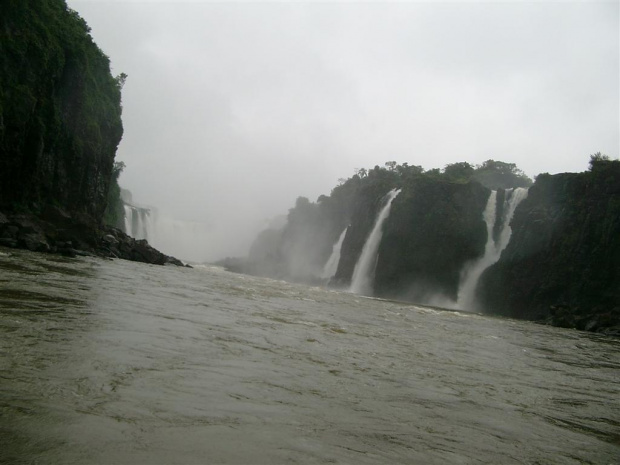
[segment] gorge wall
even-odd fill
[[[0,205],[2,212],[21,211],[40,213],[48,206],[60,206],[68,213],[85,221],[99,222],[106,207],[106,200],[116,149],[122,136],[120,81],[111,76],[109,60],[93,41],[86,23],[61,0],[5,0],[0,17]]]
[[[59,253],[70,256],[91,255],[120,258],[157,264],[182,263],[155,250],[144,240],[135,240],[116,228],[103,224],[111,185],[119,190],[116,180],[125,164],[114,164],[115,153],[123,132],[121,117],[121,89],[125,76],[111,76],[109,59],[92,40],[89,27],[76,12],[68,8],[64,0],[4,0],[0,5],[0,246],[26,248],[33,251]],[[117,220],[119,216],[117,205],[106,215]]]
[[[582,329],[620,331],[620,162],[597,158],[592,162],[590,171],[576,174],[540,175],[529,189],[513,189],[524,185],[520,177],[494,184],[490,175],[485,175],[486,187],[471,171],[455,178],[451,170],[425,172],[411,167],[374,168],[361,177],[357,174],[314,203],[299,198],[284,227],[265,231],[258,237],[247,260],[224,260],[223,264],[240,271],[349,289],[353,272],[379,213],[385,205],[387,193],[399,188],[384,226],[368,295],[460,309],[459,289],[473,263],[479,262],[488,246],[501,246],[473,289],[474,296],[465,310],[536,320]],[[340,245],[336,273],[329,279],[323,273],[336,244]],[[485,211],[493,190],[495,213],[490,215]],[[486,219],[491,217],[494,224],[487,225]]]
[[[620,323],[620,161],[601,160],[593,162],[591,171],[580,173],[567,173],[555,175],[540,175],[529,191],[529,195],[516,210],[512,224],[512,237],[500,260],[483,274],[479,285],[478,296],[485,311],[512,317],[538,320],[546,319],[557,325],[587,329],[603,328]]]

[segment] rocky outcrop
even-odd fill
[[[559,326],[591,330],[605,330],[620,333],[620,161],[605,161],[593,165],[592,171],[576,174],[540,175],[529,191],[528,198],[518,206],[512,222],[512,238],[499,261],[482,275],[478,293],[486,312],[519,318],[543,321]]]
[[[75,220],[60,208],[48,207],[41,216],[37,216],[26,214],[11,214],[7,215],[0,213],[0,246],[27,249],[32,251],[48,253],[56,253],[68,256],[94,256],[114,258],[119,258],[151,264],[185,266],[180,260],[166,255],[151,247],[146,240],[137,240],[127,235],[118,229],[110,227],[95,227]]]

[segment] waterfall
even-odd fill
[[[332,252],[322,271],[321,278],[327,280],[331,279],[336,273],[340,259],[341,248],[348,229],[347,226],[341,234],[337,242],[333,246]]]
[[[136,239],[145,239],[151,241],[153,228],[150,209],[146,208],[138,207],[124,203],[125,220],[124,221],[125,233]]]
[[[487,240],[483,256],[476,260],[466,265],[461,273],[461,281],[459,287],[457,301],[457,308],[463,310],[472,310],[475,306],[475,293],[480,277],[485,270],[499,260],[502,252],[509,243],[512,232],[510,222],[519,203],[527,197],[528,190],[524,188],[516,188],[514,189],[507,189],[504,201],[502,218],[496,218],[497,206],[497,191],[492,191],[487,202],[483,215],[487,230]],[[498,240],[495,242],[493,231],[497,220],[501,221]]]
[[[127,235],[132,236],[133,214],[133,207],[130,206],[126,204],[124,204],[124,211],[125,215],[124,220],[124,227],[125,231],[124,231]]]
[[[363,247],[362,252],[354,269],[350,290],[351,292],[365,295],[372,294],[373,288],[374,273],[378,256],[378,250],[383,231],[382,230],[383,224],[389,215],[392,202],[396,196],[400,193],[400,189],[393,189],[387,195],[387,202],[380,212],[378,216],[375,224]]]
[[[186,261],[203,261],[209,259],[220,258],[214,253],[221,253],[220,249],[216,249],[214,245],[214,236],[222,243],[227,244],[226,240],[230,235],[229,231],[222,231],[218,237],[214,235],[217,231],[211,224],[190,221],[176,220],[167,215],[160,212],[154,207],[141,207],[125,202],[124,207],[124,232],[135,239],[146,239],[150,245],[164,253],[169,254]]]

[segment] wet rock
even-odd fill
[[[17,247],[17,240],[9,238],[0,238],[0,246],[15,248]]]
[[[43,252],[50,252],[50,246],[42,235],[38,233],[27,233],[25,234],[20,234],[18,242],[19,245],[27,249],[32,251]]]
[[[72,220],[71,216],[67,212],[60,208],[55,206],[47,206],[44,210],[41,216],[42,219],[51,223],[58,225],[66,225],[71,224]]]
[[[102,239],[103,241],[109,244],[118,244],[118,240],[111,234],[107,234],[102,237]]]
[[[74,249],[69,247],[70,248],[65,248],[67,247],[63,248],[59,248],[58,247],[57,252],[64,256],[72,258],[75,258],[77,255]]]
[[[182,262],[176,258],[167,256],[149,245],[146,240],[136,240],[116,228],[110,227],[102,227],[91,222],[69,215],[60,208],[48,207],[40,218],[34,215],[24,214],[3,215],[0,219],[0,245],[21,248],[39,252],[56,253],[69,257],[84,256],[96,256],[108,258],[118,258],[160,265],[169,264],[184,266]]]
[[[20,229],[17,225],[9,224],[2,228],[2,232],[0,234],[0,238],[16,239],[18,235]]]
[[[554,326],[566,328],[577,328],[577,320],[573,311],[566,305],[555,305],[550,307],[550,317],[548,322]]]

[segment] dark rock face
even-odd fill
[[[365,189],[359,193],[354,206],[351,222],[341,248],[341,256],[336,274],[333,279],[333,284],[339,286],[346,286],[350,285],[355,266],[360,256],[365,243],[375,224],[378,214],[385,204],[385,198],[388,192],[395,187],[389,185],[378,184]]]
[[[375,278],[375,295],[424,303],[434,296],[439,295],[456,301],[460,274],[465,264],[483,254],[486,240],[486,227],[482,216],[490,191],[476,182],[463,184],[423,180],[402,191],[393,202],[391,212],[386,222],[378,256]]]
[[[40,214],[48,204],[60,206],[74,218],[80,217],[84,223],[98,223],[103,215],[116,149],[122,135],[120,86],[110,73],[109,60],[91,39],[87,24],[61,0],[32,0],[26,1],[6,0],[0,16],[0,128],[0,208],[6,212],[17,211]]]
[[[589,172],[576,174],[540,175],[530,189],[528,197],[518,207],[513,218],[511,240],[499,261],[483,274],[479,288],[479,298],[487,312],[519,318],[543,320],[556,325],[591,330],[620,327],[620,162],[607,162]]]
[[[385,223],[378,254],[374,283],[374,295],[381,297],[396,298],[425,303],[429,297],[437,294],[455,299],[458,288],[459,274],[464,264],[482,254],[486,238],[486,230],[482,214],[490,191],[476,182],[458,183],[420,178],[416,182],[408,183],[392,203],[391,212]],[[343,243],[339,266],[334,281],[341,286],[350,284],[354,269],[366,241],[384,204],[386,192],[373,192],[374,197],[359,204]]]

